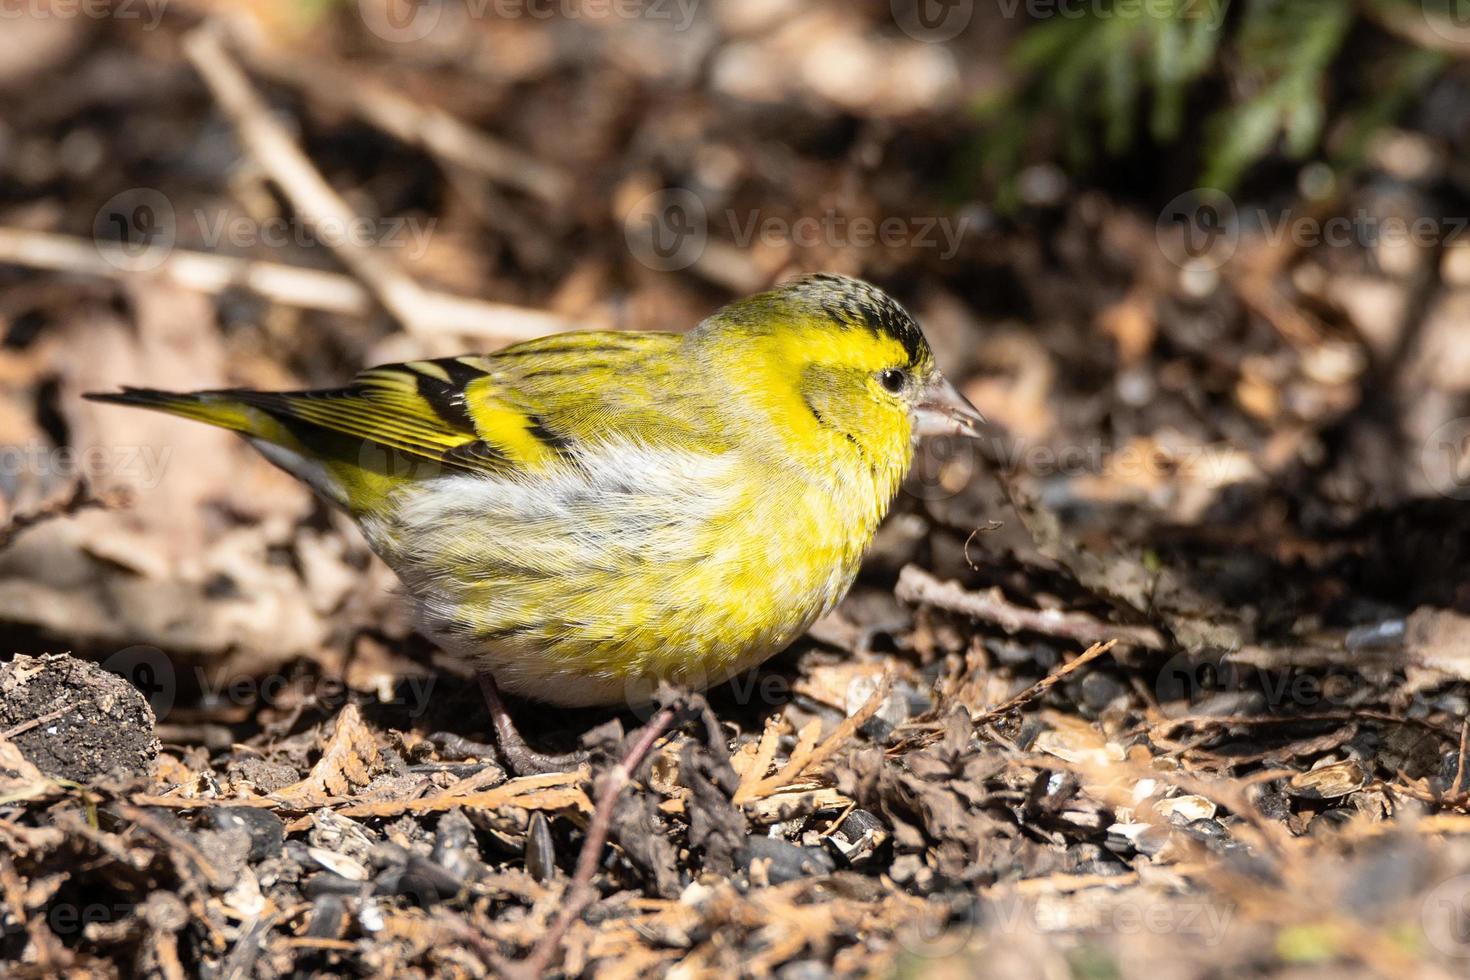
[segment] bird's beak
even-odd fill
[[[915,432],[916,436],[959,435],[981,439],[985,418],[944,376],[937,375],[923,389],[914,410]]]

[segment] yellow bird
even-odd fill
[[[623,703],[659,678],[703,689],[755,666],[790,644],[845,594],[912,461],[914,441],[926,433],[977,435],[980,416],[942,375],[916,322],[895,300],[866,282],[816,274],[730,304],[687,333],[585,332],[549,336],[483,355],[417,361],[368,369],[343,388],[300,392],[210,391],[185,394],[139,389],[89,398],[153,408],[237,431],[277,464],[353,515],[372,547],[399,576],[417,604],[423,631],[445,650],[468,659],[504,689],[561,706]]]

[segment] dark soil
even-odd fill
[[[0,667],[0,734],[18,746],[25,758],[48,776],[84,783],[124,780],[131,776],[146,776],[152,772],[161,746],[154,732],[155,718],[143,696],[127,680],[96,665],[64,655],[50,655],[37,658],[20,655]]]

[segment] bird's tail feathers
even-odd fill
[[[93,401],[150,408],[249,435],[269,438],[267,418],[239,398],[237,392],[229,390],[204,391],[185,393],[143,388],[126,387],[120,392],[85,393],[84,397]]]

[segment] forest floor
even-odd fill
[[[0,43],[0,528],[0,706],[0,975],[281,977],[287,975],[828,976],[1456,976],[1470,963],[1470,466],[1470,241],[1359,234],[1351,244],[1273,231],[1353,220],[1453,222],[1439,188],[1451,166],[1426,132],[1405,127],[1373,151],[1368,178],[1298,204],[1290,180],[1229,241],[1194,250],[1168,216],[1204,205],[1032,168],[1023,212],[1003,217],[952,179],[973,138],[962,93],[986,86],[1014,25],[977,33],[970,59],[873,27],[885,4],[735,5],[691,22],[674,51],[641,19],[453,24],[409,45],[351,3],[306,16],[290,4],[250,3],[258,30],[205,23],[210,4],[191,1],[152,20],[7,19]],[[849,598],[788,652],[704,697],[666,693],[672,713],[510,707],[533,745],[590,751],[590,763],[519,779],[466,743],[490,738],[476,681],[414,634],[393,580],[347,521],[225,432],[80,400],[123,384],[177,388],[329,386],[370,364],[483,350],[570,325],[683,330],[730,298],[815,269],[865,276],[897,294],[923,323],[941,364],[994,425],[991,439],[926,445]],[[669,723],[599,828],[597,801],[653,718]],[[576,878],[588,836],[608,836]]]

